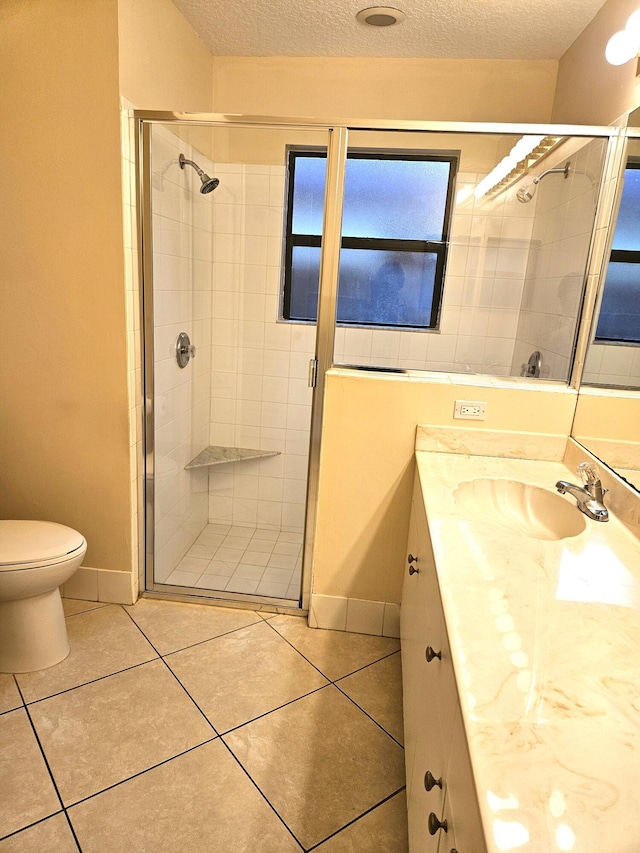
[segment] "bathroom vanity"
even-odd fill
[[[577,480],[562,463],[418,451],[401,613],[407,785],[410,853],[497,853],[501,851],[573,851],[583,853],[638,853],[640,844],[640,543],[613,514],[607,523],[593,522],[578,511],[572,498],[555,493],[557,480]]]

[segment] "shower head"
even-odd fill
[[[206,194],[212,192],[219,184],[219,179],[215,178],[212,178],[203,171],[194,161],[186,159],[182,153],[179,156],[179,164],[181,169],[184,169],[185,164],[191,165],[197,173],[201,181],[200,193]]]
[[[516,196],[517,200],[523,203],[528,203],[533,199],[538,185],[545,176],[555,173],[563,173],[565,180],[569,176],[571,168],[570,160],[569,162],[568,160],[564,167],[546,170],[533,179],[533,183],[531,185],[522,187],[518,190]]]
[[[532,200],[535,194],[537,187],[537,179],[535,179],[533,184],[528,186],[522,187],[518,190],[516,196],[517,200],[523,203],[527,203]]]

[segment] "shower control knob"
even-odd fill
[[[190,341],[188,334],[182,331],[178,336],[176,343],[176,359],[179,367],[184,368],[189,364],[190,359],[195,357],[196,353],[196,348]]]
[[[448,830],[448,824],[446,819],[440,821],[435,814],[436,813],[430,812],[428,819],[428,829],[431,836],[435,835],[438,831],[442,829],[446,833]]]

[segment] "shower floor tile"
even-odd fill
[[[70,681],[65,661],[47,670],[37,693],[19,692],[23,676],[4,678],[3,694],[19,708],[0,713],[0,746],[4,760],[0,786],[0,850],[111,853],[124,851],[258,853],[349,853],[408,853],[401,734],[401,694],[397,645],[394,640],[308,628],[304,619],[237,609],[143,599],[132,606],[110,605],[83,613],[80,602],[66,603],[75,677]],[[92,670],[76,671],[85,651],[91,650]],[[114,658],[114,646],[132,647],[136,653]]]
[[[168,584],[209,590],[262,595],[296,601],[299,597],[302,560],[303,534],[275,529],[208,524],[188,552],[164,582]]]

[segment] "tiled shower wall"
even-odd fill
[[[284,167],[219,163],[214,170],[221,183],[214,194],[213,287],[213,335],[211,387],[211,444],[274,451],[280,455],[223,466],[211,472],[209,510],[210,521],[303,531],[304,522],[312,391],[308,386],[309,361],[315,352],[315,326],[278,322],[284,213]]]
[[[594,140],[572,150],[564,145],[544,161],[544,169],[563,167],[568,160],[572,169],[566,180],[562,174],[548,175],[540,184],[532,202],[522,207],[535,207],[535,217],[511,375],[519,375],[521,366],[534,351],[540,351],[543,359],[542,379],[568,380],[594,221],[598,193],[606,148],[605,140]]]
[[[597,344],[592,342],[589,348],[582,382],[600,385],[629,386],[637,388],[640,384],[640,345],[613,345]]]
[[[181,151],[188,159],[196,159],[204,170],[212,169],[212,164],[166,128],[155,126],[152,135],[152,175],[154,298],[155,454],[155,580],[165,579],[208,522],[208,496],[207,469],[185,470],[185,465],[209,444],[211,349],[212,206],[210,196],[199,193],[200,181],[192,168],[179,169],[178,158]],[[176,338],[185,331],[197,348],[196,356],[185,369],[179,368],[175,355]]]

